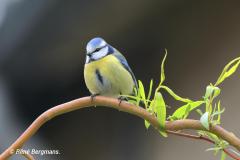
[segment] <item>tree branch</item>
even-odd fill
[[[170,134],[171,134],[183,137],[194,139],[199,140],[203,140],[213,144],[215,144],[215,142],[207,137],[199,135],[193,135],[181,132],[170,131],[166,131]],[[236,160],[240,160],[240,157],[239,157],[235,154],[228,150],[229,149],[224,148],[223,150],[227,155]]]
[[[33,156],[30,154],[29,154],[23,153],[25,154],[20,154],[28,160],[35,160]]]
[[[24,132],[15,142],[0,155],[0,160],[4,160],[10,157],[16,150],[21,148],[27,140],[33,136],[43,124],[55,117],[62,114],[70,112],[75,110],[92,106],[103,106],[117,109],[137,116],[148,121],[154,128],[159,129],[159,124],[156,117],[148,112],[144,109],[140,107],[135,106],[126,102],[122,102],[119,106],[119,100],[117,99],[106,97],[101,96],[97,96],[92,101],[91,97],[85,97],[74,100],[54,107],[46,111],[39,116]],[[185,129],[202,130],[206,130],[201,124],[199,120],[183,119],[185,120],[167,121],[166,124],[166,129],[169,131],[176,131]],[[229,132],[221,127],[217,125],[209,127],[211,128],[208,131],[215,134],[227,142],[234,147],[240,152],[240,139],[236,137],[233,133]]]

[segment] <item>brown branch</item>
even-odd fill
[[[62,114],[70,112],[75,110],[92,106],[102,106],[114,108],[137,116],[142,118],[146,120],[151,123],[151,125],[157,129],[159,129],[159,124],[155,116],[152,115],[144,109],[140,107],[135,106],[126,102],[123,102],[119,105],[118,99],[108,98],[110,97],[96,96],[92,102],[91,97],[85,97],[74,100],[54,107],[46,111],[39,116],[24,132],[15,142],[0,155],[0,160],[4,160],[10,157],[15,150],[21,148],[27,140],[33,136],[43,124],[55,117]],[[166,129],[169,131],[176,131],[185,129],[202,130],[206,130],[201,124],[198,120],[184,119],[186,120],[167,121],[166,124]],[[221,127],[216,125],[210,127],[209,132],[216,134],[218,136],[240,151],[240,139],[236,137],[233,133],[229,132]]]
[[[171,134],[183,137],[194,139],[199,140],[203,140],[213,144],[215,144],[215,142],[207,137],[199,135],[193,135],[181,132],[170,131],[166,131],[170,134]],[[240,157],[239,157],[235,154],[228,150],[229,149],[223,148],[225,149],[222,149],[227,155],[236,160],[240,160]]]
[[[24,156],[27,160],[35,160],[33,156],[31,154],[27,154],[25,153],[20,155]]]

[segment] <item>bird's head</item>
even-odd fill
[[[87,43],[86,50],[86,54],[87,56],[86,63],[88,63],[92,61],[95,61],[104,57],[111,53],[113,53],[113,49],[110,45],[109,46],[105,40],[99,37],[97,37],[92,39]]]

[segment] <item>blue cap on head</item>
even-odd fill
[[[102,48],[103,47],[107,44],[105,40],[99,37],[97,37],[92,39],[88,42],[88,43],[86,47],[87,53],[91,53],[92,52],[98,48]]]

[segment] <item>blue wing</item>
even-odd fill
[[[128,64],[126,59],[125,58],[120,52],[115,49],[115,52],[112,54],[117,57],[120,62],[124,67],[131,75],[134,82],[135,86],[137,89],[138,91],[138,87],[136,79],[131,69]]]

